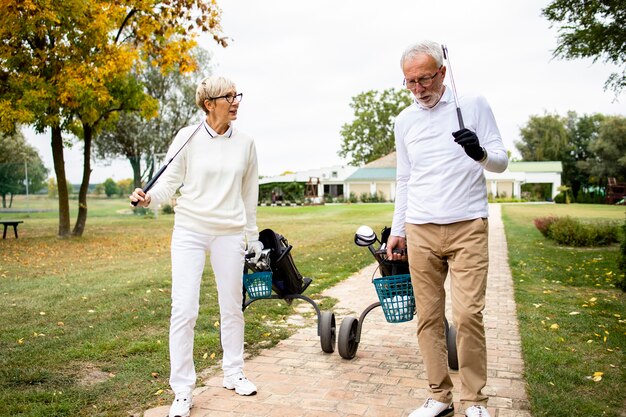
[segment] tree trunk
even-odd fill
[[[62,238],[66,238],[70,236],[70,218],[68,192],[65,171],[63,149],[62,129],[59,125],[51,127],[51,144],[58,191],[59,219],[59,223],[58,236]]]
[[[6,194],[3,193],[2,196],[2,207],[5,208],[6,208]]]
[[[81,237],[84,231],[86,223],[88,209],[87,208],[87,197],[90,175],[92,170],[90,166],[90,156],[93,133],[93,126],[83,124],[84,141],[83,164],[83,174],[82,181],[80,186],[78,202],[78,214],[74,229],[73,230],[73,236]]]
[[[12,208],[12,204],[14,195],[12,192],[10,195],[9,208]]]
[[[141,155],[137,156],[133,156],[128,158],[132,168],[133,172],[133,176],[134,188],[141,188],[142,186],[141,175]]]

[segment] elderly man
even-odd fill
[[[414,96],[414,102],[397,116],[394,127],[397,155],[397,189],[392,229],[387,248],[387,257],[398,260],[403,256],[397,249],[406,249],[415,294],[418,319],[417,338],[426,368],[431,395],[422,406],[411,413],[409,417],[446,417],[454,415],[451,378],[448,372],[444,324],[445,308],[444,280],[450,272],[453,320],[457,330],[457,347],[460,379],[462,384],[460,401],[467,417],[491,417],[486,407],[487,397],[481,392],[486,384],[486,344],[482,312],[484,308],[488,266],[488,207],[486,186],[483,170],[503,172],[508,164],[508,157],[490,107],[481,95],[460,96],[460,106],[466,128],[459,129],[453,93],[443,82],[446,74],[441,45],[430,41],[423,41],[406,49],[401,58],[404,83]]]

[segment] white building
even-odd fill
[[[381,199],[387,201],[395,201],[396,177],[396,152],[392,153],[369,163],[360,168],[349,166],[336,166],[261,178],[258,184],[275,184],[272,193],[281,196],[281,184],[297,182],[305,186],[305,197],[321,203],[323,196],[348,198],[352,193],[359,199],[363,194],[376,195]],[[494,196],[516,198],[521,198],[521,185],[528,183],[551,183],[551,198],[555,197],[561,184],[562,163],[558,161],[541,161],[539,162],[509,162],[508,168],[503,173],[496,173],[484,171],[488,193]]]
[[[561,185],[562,162],[558,161],[541,161],[539,162],[509,162],[508,168],[502,173],[484,171],[488,192],[494,196],[520,198],[522,184],[531,183],[551,183],[551,197],[553,198],[559,193],[558,189]],[[396,152],[393,153],[367,164],[356,171],[346,179],[345,195],[349,196],[352,192],[357,198],[366,193],[372,195],[378,195],[389,201],[395,200],[396,160]]]
[[[297,182],[305,185],[305,195],[309,197],[316,196],[320,202],[325,195],[335,198],[345,196],[345,180],[359,168],[351,166],[333,166],[324,168],[295,172],[290,172],[283,174],[270,177],[264,177],[259,180],[259,185],[272,184],[276,185],[273,192],[279,196],[281,192],[281,188],[280,184]]]

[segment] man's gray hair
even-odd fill
[[[236,88],[234,82],[224,77],[218,76],[210,76],[201,80],[196,89],[196,105],[205,112],[208,113],[208,111],[204,104],[204,100],[209,100],[215,97],[223,96]]]
[[[405,49],[404,53],[402,55],[400,63],[402,68],[404,67],[404,63],[408,60],[416,56],[421,54],[425,54],[431,56],[435,60],[438,67],[443,66],[443,54],[441,45],[439,43],[427,40],[425,40],[418,43],[412,45]]]

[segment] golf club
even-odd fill
[[[144,193],[148,192],[153,186],[157,180],[163,173],[168,166],[172,161],[182,150],[187,144],[195,135],[202,126],[203,123],[200,124],[181,147],[169,160],[164,166],[159,169],[155,175],[151,178],[143,189]],[[130,202],[133,206],[137,206],[138,202],[139,201]]]
[[[456,107],[457,116],[459,125],[459,129],[464,129],[464,124],[459,103],[455,85],[453,76],[452,74],[451,65],[447,48],[444,44],[442,47],[444,58],[447,62],[447,68],[449,72],[452,90]]]

